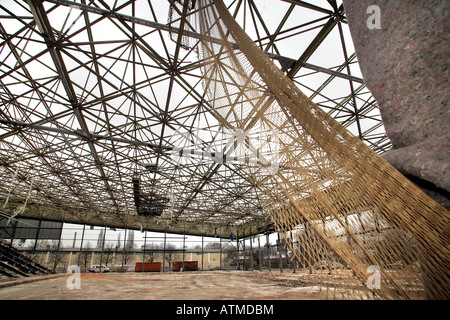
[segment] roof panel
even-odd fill
[[[256,230],[272,227],[261,207],[258,191],[249,173],[264,170],[256,161],[263,154],[270,159],[277,147],[292,148],[292,152],[304,157],[303,162],[307,167],[312,162],[293,143],[289,121],[285,115],[264,117],[254,111],[261,106],[267,108],[265,115],[275,115],[280,112],[269,97],[259,98],[268,91],[258,77],[247,83],[249,90],[243,90],[239,83],[244,79],[219,44],[210,45],[216,55],[198,49],[202,32],[194,11],[188,11],[190,27],[183,28],[183,37],[178,41],[179,28],[186,17],[168,25],[169,3],[162,1],[108,1],[85,4],[81,1],[55,0],[43,1],[43,7],[34,7],[51,29],[51,36],[46,35],[46,26],[36,25],[35,18],[25,3],[17,0],[0,5],[2,26],[0,92],[1,172],[9,177],[0,191],[0,201],[12,190],[15,201],[8,210],[24,201],[27,193],[27,178],[36,181],[28,208],[31,215],[44,211],[53,218],[74,222],[88,220],[110,225],[158,230],[196,234],[207,232],[212,235],[215,227],[245,224]],[[364,84],[348,79],[348,68],[354,77],[361,77],[345,20],[334,20],[333,9],[326,0],[301,6],[278,0],[246,2],[226,1],[239,22],[262,49],[271,52],[272,59],[288,73],[294,65],[300,66],[290,75],[298,86],[352,132],[358,134],[358,125],[367,134],[360,137],[375,148],[386,140],[376,104]],[[160,196],[171,199],[160,217],[137,216],[132,181],[133,176],[142,179],[142,197]],[[285,134],[280,145],[266,144],[272,126],[280,126]],[[349,61],[346,61],[337,25],[341,25]],[[333,26],[323,39],[318,39],[331,19]],[[248,145],[244,148],[233,148],[237,140]],[[12,177],[16,169],[20,171],[22,179]],[[252,74],[251,65],[245,65],[247,74]],[[246,127],[241,138],[235,133]],[[182,11],[182,2],[173,2]]]

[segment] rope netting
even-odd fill
[[[176,1],[179,14],[184,9],[191,16],[185,26],[187,31],[199,30],[203,37],[201,41],[184,41],[189,48],[196,48],[203,64],[204,85],[208,102],[221,116],[225,125],[241,131],[249,139],[241,139],[240,143],[255,156],[264,159],[263,166],[248,166],[249,179],[259,192],[262,205],[282,235],[296,264],[316,285],[327,290],[331,298],[362,299],[419,299],[423,298],[446,299],[450,298],[449,273],[449,213],[425,194],[378,155],[304,95],[299,89],[248,36],[240,27],[221,0],[199,0],[187,3]],[[254,134],[259,139],[251,139]]]

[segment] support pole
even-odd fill
[[[239,233],[238,226],[236,226],[236,248],[237,264],[237,270],[240,270],[240,265],[239,248]]]
[[[164,236],[163,253],[163,265],[162,272],[165,272],[165,268],[166,254],[166,239],[167,231],[164,232]]]
[[[144,245],[143,250],[142,267],[142,272],[145,272],[145,257],[146,243],[147,235],[147,231],[145,231],[144,236]]]
[[[277,247],[279,254],[279,265],[280,273],[284,272],[283,271],[282,264],[282,249],[280,233],[278,231],[277,234],[277,238],[278,240]]]
[[[186,222],[184,220],[183,240],[183,244],[182,261],[182,269],[184,273],[185,269],[185,255],[186,247],[185,243],[186,237],[186,232],[185,234],[186,229],[185,226]]]
[[[291,230],[290,235],[292,245],[293,259],[292,258],[293,268],[293,273],[296,273],[296,253],[295,255],[296,251],[295,244],[293,236],[293,232]]]
[[[80,262],[82,253],[83,241],[84,243],[85,228],[86,224],[83,224],[83,228],[81,240],[79,254],[78,258],[78,262],[77,265],[80,266]]]
[[[201,240],[202,238],[201,256],[201,269],[203,272],[204,268],[204,238],[203,231],[204,233],[203,226],[203,222],[202,225],[202,235]]]
[[[222,236],[221,238],[222,232],[222,225],[220,228],[219,242],[220,240],[220,270],[222,270]]]
[[[34,248],[33,247],[33,252],[37,251],[36,250],[39,236],[42,220],[41,218],[39,221],[39,226],[36,234]],[[19,221],[20,220],[16,220],[16,221],[14,225],[13,233],[10,245],[12,246],[13,240],[15,233],[17,225]],[[11,222],[12,224],[12,221]]]
[[[100,261],[99,266],[100,264],[100,273],[102,272],[101,269],[102,270],[103,254],[105,242],[106,230],[106,226],[105,224],[104,230],[103,237],[101,245],[101,250]]]
[[[58,245],[56,249],[56,251],[55,255],[59,254],[61,241],[62,233],[62,228],[61,226],[60,237],[59,235]],[[57,256],[55,256],[54,269],[54,271],[56,271],[57,263],[58,265],[58,260]]]
[[[245,237],[245,230],[243,225],[242,229],[243,228],[242,232],[243,234],[243,270],[247,270],[246,259],[246,254]]]
[[[268,269],[270,273],[271,271],[271,261],[270,252],[271,250],[269,238],[269,234],[267,233],[266,233],[266,242],[268,257]]]
[[[251,261],[250,268],[251,266],[251,271],[254,271],[254,263],[253,248],[252,243],[254,239],[254,236],[251,240],[250,238],[250,257]],[[252,230],[251,229],[251,225],[250,228],[250,235]]]
[[[260,234],[258,234],[258,256],[259,270],[262,271],[262,255],[260,243]]]
[[[121,269],[123,272],[124,264],[124,259],[126,247],[127,230],[128,229],[125,229],[124,237],[124,241],[122,253],[122,262]]]

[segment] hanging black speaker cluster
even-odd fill
[[[133,189],[135,204],[137,211],[138,215],[149,216],[160,216],[165,208],[167,203],[169,199],[161,196],[154,193],[146,194],[142,194],[140,188],[140,179],[136,177],[133,180]]]

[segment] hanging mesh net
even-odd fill
[[[237,23],[221,0],[199,0],[188,3],[175,1],[178,16],[184,10],[190,12],[189,23],[184,24],[186,31],[199,30],[203,37],[200,42],[191,38],[183,40],[189,50],[198,46],[198,53],[204,63],[203,74],[208,103],[221,115],[224,126],[241,131],[245,137],[239,141],[243,152],[260,160],[261,165],[247,166],[249,180],[258,190],[262,206],[283,235],[293,260],[312,283],[326,290],[330,298],[347,299],[414,299],[429,298],[446,299],[450,298],[449,273],[449,213],[426,195],[367,146],[311,101],[298,88],[246,34]]]

